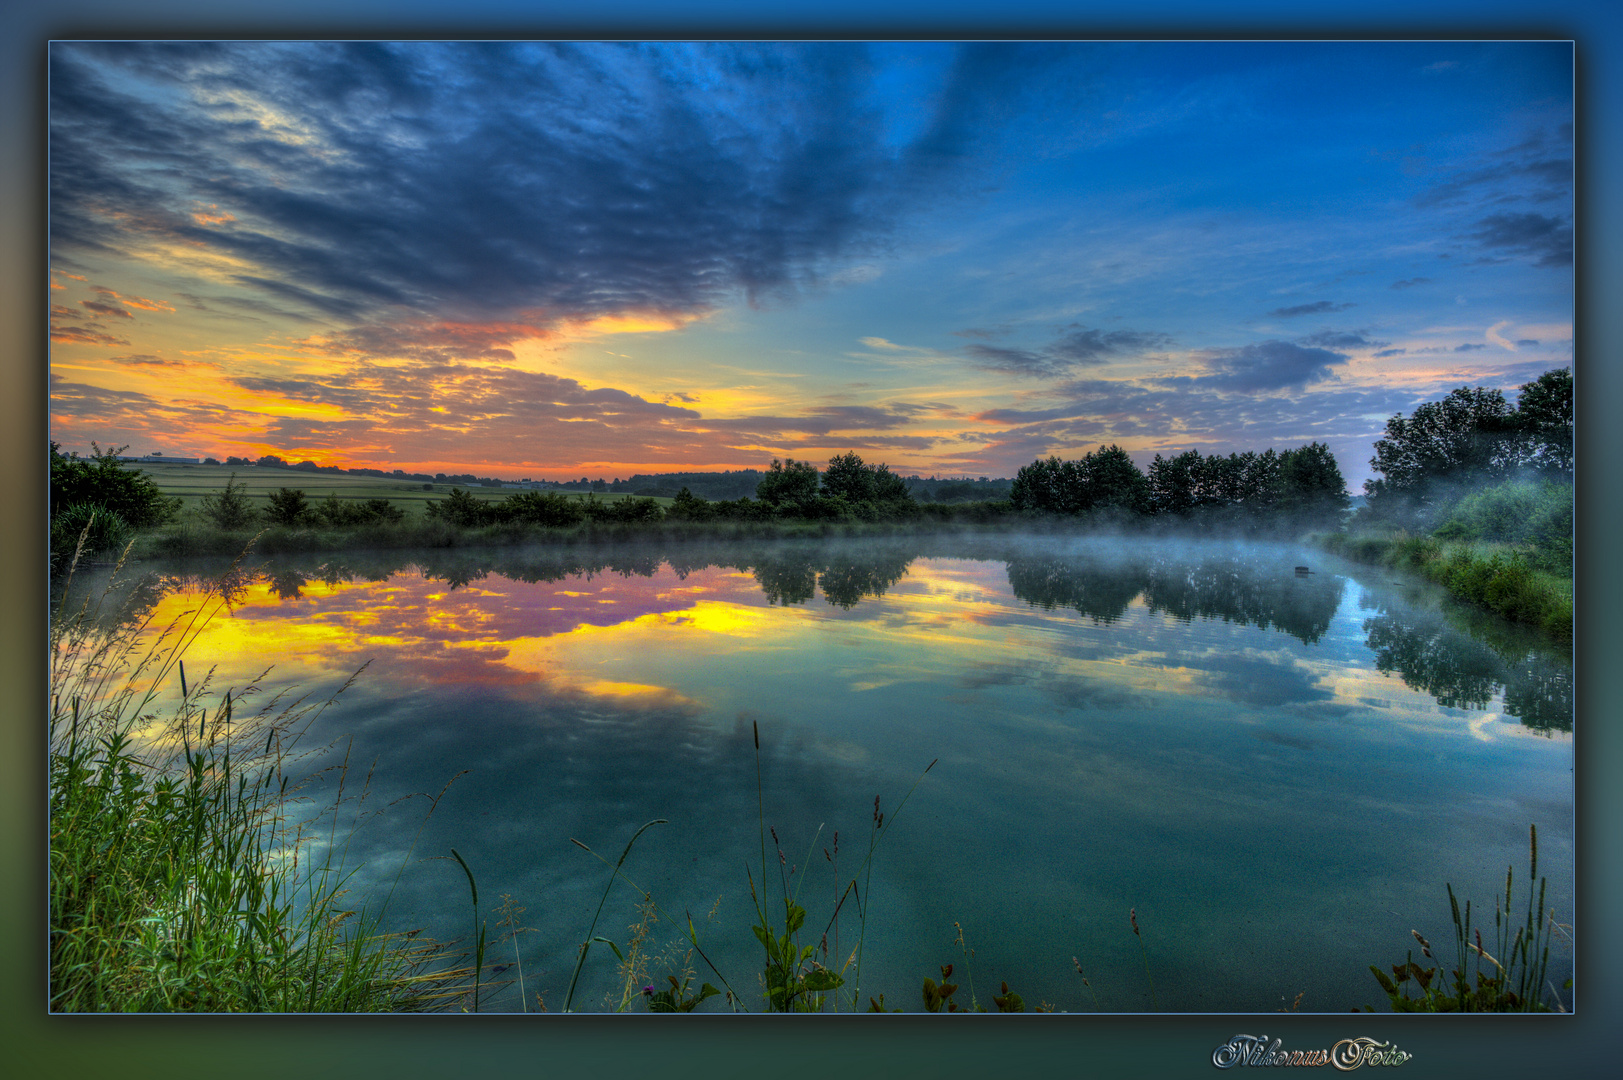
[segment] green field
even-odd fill
[[[261,506],[268,505],[269,495],[284,487],[303,491],[312,504],[333,496],[341,500],[386,499],[406,512],[420,515],[426,503],[447,497],[454,485],[336,473],[316,473],[270,467],[233,468],[221,465],[193,465],[154,463],[130,463],[129,468],[149,474],[165,495],[181,497],[183,512],[199,508],[203,496],[221,492],[233,474],[248,496]],[[484,501],[497,502],[524,489],[468,487],[469,494]],[[635,497],[625,494],[599,492],[596,499],[610,501]],[[657,503],[667,506],[673,501],[669,498],[655,498]],[[585,498],[585,493],[564,492],[574,497]]]

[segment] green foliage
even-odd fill
[[[1369,969],[1388,996],[1394,1012],[1547,1012],[1565,1009],[1546,978],[1551,942],[1558,928],[1553,909],[1545,910],[1546,879],[1537,877],[1537,827],[1530,827],[1530,869],[1525,917],[1518,919],[1512,913],[1513,868],[1507,868],[1504,897],[1495,899],[1493,952],[1485,947],[1481,928],[1471,927],[1471,903],[1467,900],[1463,912],[1450,884],[1447,888],[1456,940],[1457,964],[1451,972],[1439,978],[1439,966],[1421,968],[1410,949],[1403,964],[1390,965],[1391,977],[1375,964]],[[1435,959],[1430,944],[1418,931],[1410,931],[1422,950],[1423,959]],[[1409,996],[1411,979],[1420,993]],[[1535,903],[1534,878],[1538,881]]]
[[[587,505],[583,500],[569,497],[557,492],[543,492],[527,491],[508,497],[490,511],[493,519],[531,525],[562,527],[577,524],[587,518]]]
[[[1391,418],[1369,464],[1380,476],[1366,482],[1366,520],[1429,528],[1444,519],[1461,493],[1527,468],[1555,475],[1572,470],[1573,383],[1569,369],[1556,369],[1521,387],[1518,405],[1513,409],[1497,389],[1459,387],[1441,401],[1423,403],[1406,419],[1401,413]]]
[[[201,501],[201,509],[204,515],[218,527],[227,530],[239,530],[247,528],[253,522],[255,514],[252,503],[245,490],[245,485],[238,483],[234,471],[228,479],[227,486],[220,493],[204,496]]]
[[[115,512],[104,507],[91,504],[77,503],[63,509],[53,517],[50,523],[51,566],[56,570],[72,565],[76,555],[81,558],[112,551],[123,551],[133,536],[133,530]]]
[[[453,487],[448,498],[428,503],[426,513],[431,520],[440,520],[452,525],[465,528],[491,524],[495,519],[495,511],[491,505],[476,499],[461,487]]]
[[[1472,493],[1461,499],[1434,533],[1440,539],[1473,542],[1505,543],[1522,547],[1530,565],[1549,572],[1570,575],[1573,550],[1573,487],[1569,481],[1516,479]]]
[[[701,1003],[711,997],[717,996],[722,992],[706,981],[697,993],[690,993],[688,989],[691,979],[685,978],[679,982],[675,976],[667,975],[666,979],[670,984],[670,989],[647,994],[647,1008],[650,1013],[690,1013]]]
[[[823,495],[841,499],[854,507],[866,503],[888,503],[911,502],[912,498],[905,481],[889,471],[887,465],[868,466],[854,451],[831,458],[828,468],[822,478],[822,491]]]
[[[178,508],[178,501],[164,496],[156,484],[142,472],[127,469],[118,456],[126,447],[101,448],[93,443],[93,454],[88,458],[62,454],[58,443],[50,442],[50,496],[53,517],[62,510],[75,505],[99,506],[110,510],[132,528],[143,528],[163,523],[173,517]]]
[[[780,936],[763,914],[761,923],[751,928],[766,952],[767,962],[762,974],[766,997],[772,1011],[820,1011],[824,1002],[821,996],[845,985],[840,974],[817,963],[813,958],[817,950],[816,944],[798,945],[797,935],[804,925],[807,911],[786,895],[784,931]]]
[[[381,909],[354,908],[343,900],[349,872],[313,851],[300,776],[287,771],[298,738],[325,703],[300,703],[233,716],[233,702],[259,687],[223,694],[214,709],[203,706],[208,682],[188,684],[180,654],[222,602],[217,595],[176,621],[144,656],[136,646],[143,619],[98,622],[64,595],[51,626],[48,801],[50,1009],[54,1012],[282,1012],[403,1011],[439,1008],[461,998],[460,973],[445,969],[443,947],[423,939],[380,933]],[[153,706],[178,673],[180,703],[166,723]],[[337,818],[343,800],[315,813]]]
[[[1097,510],[1110,510],[1131,515],[1147,513],[1152,507],[1150,484],[1125,451],[1113,445],[1090,453],[1078,461],[1062,461],[1056,457],[1035,461],[1019,470],[1011,489],[1011,502],[1016,510],[1071,515]]]
[[[811,503],[817,498],[819,487],[819,476],[815,467],[806,462],[797,462],[790,458],[783,461],[773,460],[766,474],[758,483],[756,489],[756,498],[776,508],[799,508]]]
[[[316,517],[302,490],[283,487],[276,492],[270,494],[268,506],[264,512],[267,519],[273,524],[291,527],[310,523]]]
[[[1546,372],[1533,382],[1521,387],[1515,415],[1515,426],[1519,435],[1521,464],[1538,469],[1571,473],[1573,465],[1574,386],[1571,368],[1562,368]]]
[[[405,519],[405,512],[385,498],[374,498],[362,500],[341,500],[331,495],[314,509],[315,516],[325,525],[336,528],[351,528],[378,524],[397,525]]]

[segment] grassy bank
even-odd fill
[[[1509,620],[1536,627],[1558,643],[1572,642],[1573,580],[1536,567],[1526,551],[1510,545],[1441,540],[1434,536],[1413,537],[1400,532],[1383,535],[1326,534],[1317,540],[1328,551],[1356,561],[1411,571],[1446,588],[1456,598],[1486,609]]]
[[[300,774],[299,738],[328,702],[257,701],[257,684],[215,692],[207,678],[188,680],[181,654],[219,604],[215,597],[162,628],[74,598],[70,578],[52,623],[49,735],[50,929],[50,1009],[54,1012],[316,1012],[407,1011],[450,1008],[463,999],[469,971],[455,969],[446,947],[415,934],[391,935],[379,930],[386,903],[358,907],[344,895],[353,872],[342,861],[347,835],[365,808],[365,793],[346,792],[347,764],[339,769],[336,799],[310,811],[313,777]],[[177,689],[180,701],[165,714],[160,711]]]

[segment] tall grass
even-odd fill
[[[343,862],[347,838],[366,814],[366,789],[349,791],[349,761],[336,768],[337,799],[324,805],[311,802],[316,774],[299,773],[311,757],[298,749],[300,739],[330,702],[264,691],[263,679],[215,694],[211,672],[188,681],[182,655],[224,603],[217,590],[161,628],[118,607],[115,585],[80,600],[74,588],[75,559],[69,566],[50,628],[49,805],[50,859],[50,1009],[59,1012],[334,1012],[439,1009],[463,999],[469,971],[453,967],[447,947],[415,933],[383,933],[384,903],[355,905],[346,897],[354,871]]]
[[[1447,889],[1455,935],[1457,963],[1452,972],[1440,977],[1438,966],[1422,967],[1409,950],[1404,964],[1391,966],[1392,977],[1374,964],[1369,968],[1389,998],[1394,1012],[1534,1012],[1569,1011],[1547,976],[1550,949],[1554,938],[1567,930],[1556,922],[1554,910],[1545,907],[1547,880],[1537,876],[1538,854],[1536,826],[1530,826],[1530,866],[1526,912],[1518,919],[1513,910],[1513,868],[1507,867],[1504,897],[1495,899],[1493,952],[1485,946],[1481,927],[1472,926],[1472,906],[1469,899],[1462,910],[1450,884]],[[1436,960],[1429,941],[1417,931],[1411,931],[1425,959]],[[1419,990],[1419,995],[1409,995],[1410,980]],[[1573,988],[1570,978],[1564,988]]]

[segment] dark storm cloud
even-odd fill
[[[1558,218],[1534,213],[1505,213],[1492,215],[1482,219],[1469,237],[1484,248],[1535,257],[1537,265],[1543,267],[1566,266],[1572,264],[1573,228]]]
[[[1287,318],[1315,314],[1325,314],[1339,312],[1354,306],[1351,302],[1338,304],[1328,301],[1317,301],[1317,302],[1276,309],[1269,312],[1270,315]]]
[[[543,320],[630,310],[702,311],[738,291],[764,298],[818,278],[837,260],[881,244],[925,189],[973,182],[963,163],[1026,90],[1033,70],[1064,51],[961,49],[920,136],[906,147],[886,146],[865,50],[842,45],[346,44],[58,44],[51,49],[50,153],[53,244],[60,250],[136,250],[151,243],[189,245],[251,264],[235,281],[281,304],[358,323],[379,307],[402,307],[434,318],[530,315]]]
[[[974,344],[965,347],[964,351],[978,367],[1007,374],[1041,378],[1064,376],[1074,368],[1108,363],[1113,358],[1141,354],[1170,344],[1171,338],[1164,334],[1129,330],[1103,331],[1073,324],[1056,339],[1036,350],[1030,350]]]
[[[1267,391],[1301,387],[1330,377],[1334,366],[1347,363],[1346,355],[1325,348],[1305,346],[1274,340],[1208,353],[1212,373],[1196,379],[1201,384],[1225,390],[1240,391]]]

